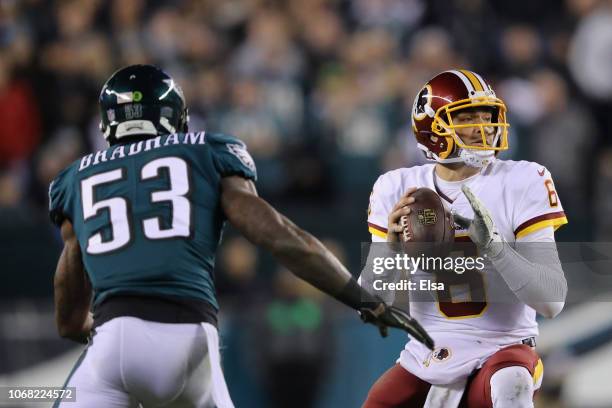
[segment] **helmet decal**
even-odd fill
[[[421,120],[428,116],[433,117],[434,112],[431,107],[432,97],[432,90],[430,85],[426,84],[421,90],[415,99],[413,106],[413,113],[412,111],[413,120]]]

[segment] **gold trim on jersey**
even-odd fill
[[[371,223],[368,223],[368,231],[373,235],[375,235],[386,240],[387,238],[387,230],[384,228]]]
[[[520,238],[528,235],[543,228],[551,226],[556,230],[563,225],[568,223],[567,217],[563,211],[558,212],[546,214],[535,217],[523,223],[516,229],[515,234],[515,238]]]

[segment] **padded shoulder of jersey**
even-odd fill
[[[512,190],[513,195],[518,199],[524,193],[534,184],[540,184],[546,179],[551,179],[552,177],[550,173],[546,167],[536,162],[527,161],[501,160],[496,160],[491,166],[490,175],[502,178],[504,186]]]
[[[223,146],[221,145],[228,143],[233,143],[240,144],[246,147],[246,145],[243,141],[236,137],[222,133],[216,133],[206,132],[206,142],[215,147]]]
[[[48,192],[49,208],[49,213],[52,223],[59,227],[68,216],[68,210],[67,210],[69,202],[68,197],[70,193],[70,189],[72,174],[72,169],[74,168],[76,161],[61,171],[50,183]]]
[[[520,238],[539,229],[550,226],[556,229],[568,222],[553,182],[552,176],[546,167],[536,162],[522,161],[509,161],[497,160],[491,168],[492,175],[499,175],[505,188],[513,199],[512,220],[515,236]]]
[[[386,235],[387,218],[393,207],[407,188],[415,186],[419,187],[422,183],[420,180],[424,179],[427,173],[431,172],[434,165],[432,163],[419,166],[415,166],[408,168],[402,168],[390,171],[381,175],[374,184],[370,200],[368,212],[368,218],[369,230],[374,234],[378,232]]]
[[[257,173],[255,163],[248,151],[245,143],[236,137],[220,133],[206,133],[206,138],[207,144],[211,147],[214,162],[217,169],[222,177],[237,175],[253,180],[257,180]]]
[[[434,164],[426,164],[407,168],[401,168],[389,171],[379,176],[373,188],[373,194],[390,195],[395,194],[399,197],[405,188],[415,186],[420,187],[421,183],[420,181],[433,171]]]

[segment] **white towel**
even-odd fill
[[[461,400],[467,383],[467,379],[463,379],[451,384],[445,385],[432,385],[428,393],[424,408],[457,408]]]

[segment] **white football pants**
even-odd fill
[[[101,407],[110,408],[155,407],[203,407],[234,408],[220,366],[219,343],[217,330],[212,324],[171,324],[146,321],[132,317],[120,317],[111,320],[97,328],[95,336],[77,363],[67,381],[66,387],[76,387],[76,402],[67,402],[54,405],[62,408]]]

